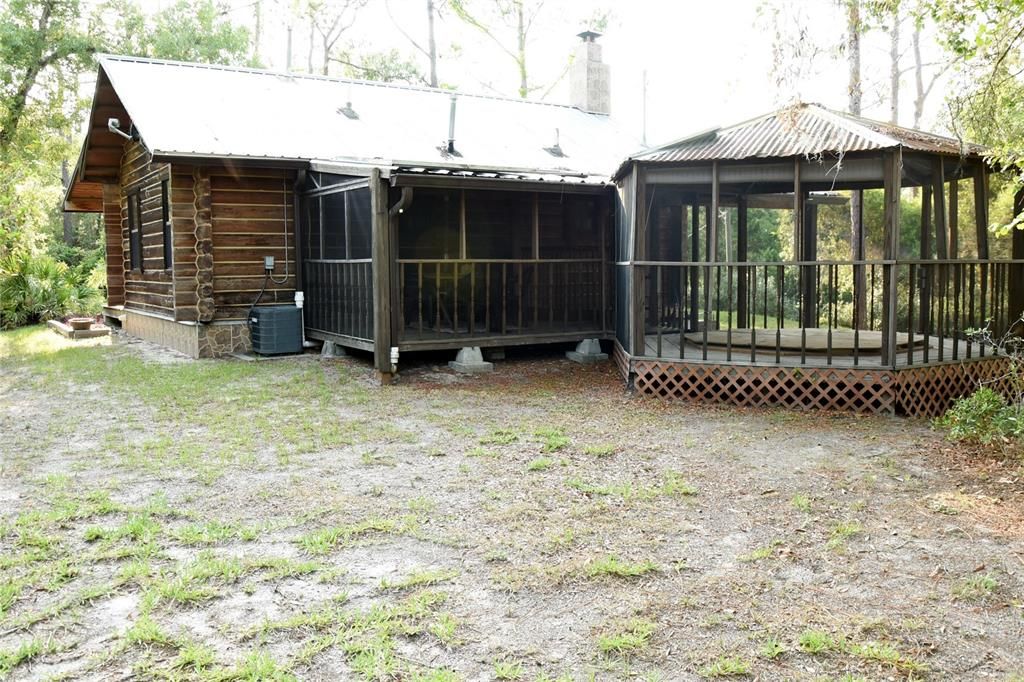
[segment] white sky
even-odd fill
[[[846,66],[840,51],[845,25],[844,14],[835,0],[778,0],[790,17],[798,15],[823,52],[813,62],[813,69],[799,80],[798,92],[780,91],[771,78],[773,24],[761,0],[547,0],[526,48],[532,81],[545,88],[561,74],[587,18],[602,9],[612,8],[611,19],[603,37],[604,60],[612,69],[612,116],[639,138],[643,127],[643,73],[647,72],[647,139],[652,145],[715,126],[738,122],[776,108],[798,97],[838,109],[846,109]],[[446,9],[435,27],[439,51],[439,79],[469,92],[515,95],[519,80],[514,62],[477,31],[464,24]],[[359,50],[397,49],[419,62],[426,73],[426,61],[397,30],[392,17],[401,22],[403,30],[426,45],[425,0],[371,0],[339,43],[354,42]],[[864,116],[888,120],[889,37],[878,29],[863,38]],[[263,0],[262,61],[271,68],[284,69],[289,0]],[[293,68],[305,69],[309,25],[298,24],[293,36]],[[901,81],[901,125],[912,124],[913,74],[908,71]],[[922,127],[936,129],[944,93],[940,81],[927,103]],[[253,0],[228,0],[233,20],[253,25]],[[569,84],[565,78],[548,93],[546,101],[567,102]],[[909,22],[904,22],[902,68],[912,67]],[[939,53],[929,35],[921,39],[925,63]],[[173,4],[173,0],[142,0],[149,12]]]

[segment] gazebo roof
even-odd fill
[[[832,110],[817,104],[801,103],[731,126],[711,129],[634,155],[629,160],[657,163],[774,158],[882,150],[900,147],[910,150],[960,156],[979,156],[985,151],[984,147],[952,138],[872,120]]]

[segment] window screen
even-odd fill
[[[127,213],[129,229],[129,240],[130,270],[143,270],[141,254],[141,199],[139,193],[135,192],[127,196]]]

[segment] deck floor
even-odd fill
[[[832,351],[830,359],[828,332],[823,329],[806,329],[806,338],[801,329],[785,329],[779,336],[779,359],[776,363],[776,329],[756,329],[753,336],[750,330],[734,329],[731,334],[732,348],[728,348],[729,334],[723,330],[709,331],[706,359],[703,352],[703,334],[699,332],[684,334],[682,354],[679,347],[680,337],[679,332],[663,332],[661,336],[661,348],[659,353],[657,334],[648,334],[645,339],[646,357],[699,362],[739,364],[778,364],[786,366],[835,367],[881,367],[881,332],[862,330],[856,339],[853,330],[833,330],[831,342]],[[897,334],[897,367],[945,362],[979,357],[981,349],[978,343],[946,338],[913,336],[913,349],[908,349],[910,338],[907,334]],[[801,357],[800,343],[805,343],[806,353]],[[756,337],[756,347],[752,353],[752,336]],[[991,354],[991,349],[985,349],[985,355]]]

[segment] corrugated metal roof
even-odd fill
[[[347,161],[377,165],[419,165],[428,167],[528,169],[535,173],[566,177],[609,176],[621,160],[638,144],[605,115],[587,113],[573,107],[505,98],[456,93],[455,156],[446,154],[451,92],[436,89],[228,67],[102,55],[99,62],[148,148],[156,155]],[[559,157],[547,151],[557,140],[564,155]],[[356,119],[341,110],[350,105]]]
[[[978,154],[984,151],[979,145],[963,145],[955,139],[875,121],[831,110],[816,104],[799,104],[729,127],[711,130],[634,155],[630,159],[647,162],[675,162],[787,157],[888,149],[898,147],[921,151],[954,154]]]

